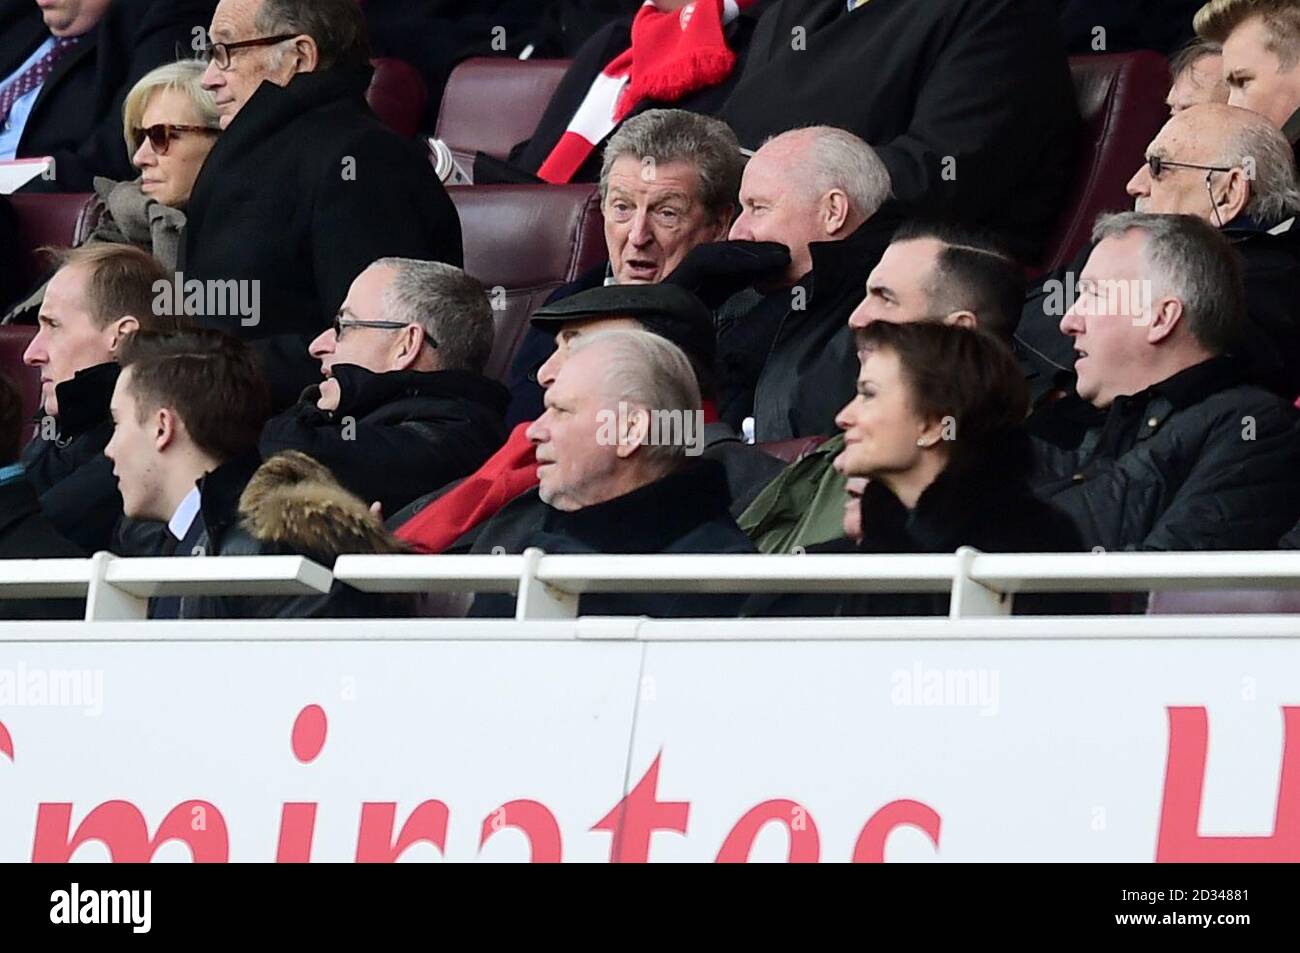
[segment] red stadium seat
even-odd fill
[[[503,381],[533,312],[557,288],[605,260],[606,254],[598,192],[593,184],[576,185],[515,185],[455,186],[448,189],[462,222],[465,270],[492,290],[496,321],[496,341],[486,374]]]
[[[472,158],[477,150],[504,160],[514,145],[531,137],[556,88],[570,65],[570,60],[519,60],[504,58],[485,57],[467,59],[454,68],[446,84],[438,119],[436,136],[447,144],[468,169],[472,164]]]
[[[1169,117],[1165,101],[1170,85],[1167,60],[1161,55],[1147,50],[1126,53],[1071,57],[1070,68],[1084,125],[1075,180],[1065,214],[1058,221],[1042,266],[1048,271],[1067,264],[1089,240],[1093,223],[1101,212],[1127,210],[1133,205],[1124,188],[1143,160],[1146,147]]]
[[[776,441],[756,444],[757,448],[768,454],[784,461],[788,464],[797,462],[815,450],[828,438],[824,436],[810,436],[781,441]]]
[[[428,95],[425,84],[418,70],[402,60],[390,58],[378,58],[371,61],[375,71],[366,97],[369,105],[384,123],[404,137],[412,138],[419,132],[422,119],[427,105]]]
[[[1283,614],[1300,613],[1300,591],[1223,590],[1219,591],[1175,591],[1153,592],[1148,603],[1148,614],[1193,615],[1244,614]]]
[[[32,325],[0,325],[0,372],[7,376],[18,388],[23,400],[24,419],[33,419],[40,409],[40,372],[38,368],[29,367],[23,364],[22,356],[38,329]]]
[[[98,206],[91,194],[16,194],[9,197],[17,216],[22,254],[17,266],[25,283],[34,285],[47,268],[35,251],[44,246],[69,247],[83,242],[96,225],[98,218]]]

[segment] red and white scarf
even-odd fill
[[[733,70],[737,56],[726,44],[723,29],[756,0],[694,0],[673,13],[659,10],[653,0],[646,0],[634,19],[631,32],[632,47],[617,56],[599,73],[561,138],[538,171],[538,177],[552,184],[569,182],[597,146],[644,99],[674,103],[690,93],[721,83]]]

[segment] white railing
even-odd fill
[[[1236,589],[1279,590],[1300,589],[1300,552],[1012,554],[985,554],[966,547],[951,555],[726,555],[626,556],[546,555],[535,549],[518,556],[340,556],[332,572],[306,558],[291,556],[123,559],[102,552],[87,560],[0,560],[0,599],[86,598],[85,621],[144,620],[149,597],[200,595],[305,595],[327,593],[336,580],[372,593],[515,593],[517,621],[576,618],[579,595],[594,592],[949,592],[951,620],[1009,615],[1017,592],[1128,592]]]

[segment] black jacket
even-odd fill
[[[266,424],[259,445],[264,458],[285,450],[300,450],[327,466],[344,487],[368,502],[381,501],[385,513],[393,514],[424,493],[472,473],[503,444],[506,434],[502,418],[508,394],[501,384],[464,370],[374,373],[355,365],[335,364],[331,371],[340,388],[339,408],[331,413],[316,408],[320,387],[311,385],[296,406]]]
[[[17,152],[18,157],[52,156],[56,161],[54,179],[30,182],[25,191],[89,192],[95,175],[126,181],[136,176],[122,134],[123,105],[128,92],[141,77],[158,66],[194,56],[195,30],[209,25],[217,0],[113,0],[99,24],[80,39],[78,45],[58,62],[41,89],[24,130]],[[0,79],[12,74],[50,35],[35,4],[27,0],[9,0],[0,13]]]
[[[826,124],[849,129],[876,147],[892,178],[894,195],[907,211],[951,216],[1001,233],[1009,248],[1028,261],[1040,255],[1074,173],[1078,111],[1060,30],[1049,6],[1039,0],[874,0],[847,14],[845,0],[784,0],[762,16],[752,39],[745,70],[720,115],[734,127],[743,146],[757,149],[767,137],[798,126]]]
[[[899,221],[890,212],[879,212],[843,241],[811,243],[812,271],[793,289],[783,289],[764,296],[752,307],[738,312],[728,304],[720,311],[718,341],[719,405],[722,418],[739,430],[744,417],[753,415],[757,443],[837,433],[833,418],[853,396],[860,365],[848,318],[865,296],[865,281],[887,248]]]
[[[1238,351],[1248,361],[1254,381],[1286,398],[1300,395],[1300,319],[1294,303],[1300,299],[1300,228],[1293,224],[1275,236],[1240,215],[1222,231],[1238,253],[1246,296],[1246,322]],[[1036,397],[1056,387],[1069,391],[1073,388],[1074,341],[1058,328],[1065,312],[1074,304],[1077,281],[1095,245],[1088,243],[1072,262],[1044,276],[1028,295],[1016,334],[1016,345]]]
[[[589,91],[594,80],[612,60],[631,46],[632,15],[603,26],[582,45],[555,91],[532,136],[511,150],[511,164],[535,175],[558,143]],[[757,11],[751,8],[726,27],[725,34],[729,48],[737,55],[737,62],[728,78],[720,84],[697,91],[675,102],[642,101],[629,115],[635,115],[653,108],[677,108],[710,115],[715,114],[726,100],[743,68],[744,58],[757,21]],[[572,178],[573,182],[594,182],[599,178],[602,142]],[[492,164],[479,162],[476,166],[475,182],[490,181]],[[488,177],[479,178],[479,169]]]
[[[1221,356],[1193,366],[1133,396],[1115,398],[1100,427],[1090,428],[1079,447],[1070,451],[1036,440],[1035,492],[1067,512],[1079,528],[1086,546],[1115,550],[1233,550],[1272,549],[1300,514],[1300,414],[1284,400],[1245,382],[1245,371],[1232,359]]]
[[[990,553],[1079,552],[1085,547],[1078,531],[1063,511],[1035,497],[1027,481],[1034,460],[1028,435],[1017,431],[954,458],[909,510],[884,483],[873,479],[865,489],[861,503],[863,536],[855,551],[865,554],[893,554],[952,553],[966,545]],[[873,616],[946,615],[951,597],[946,593],[870,593],[828,596],[795,595],[779,597],[755,596],[746,607],[746,615],[814,615]],[[1014,599],[1014,614],[1066,614],[1102,608],[1097,597],[1059,594],[1025,594]],[[850,546],[845,539],[814,548],[823,552],[845,552]]]
[[[686,465],[673,474],[618,498],[567,513],[541,502],[537,488],[512,501],[485,526],[473,548],[472,553],[519,553],[532,546],[552,554],[652,554],[656,553],[711,554],[753,553],[755,548],[728,513],[729,497],[725,475],[720,465],[709,460]],[[646,615],[654,617],[734,617],[744,598],[727,594],[592,593],[579,598],[579,612],[583,615]],[[481,617],[513,617],[515,601],[511,596],[483,593],[476,598],[469,614]]]
[[[200,510],[185,538],[177,542],[172,555],[186,557],[257,555],[303,555],[330,569],[338,555],[345,553],[395,553],[403,550],[384,533],[363,502],[349,495],[316,463],[300,454],[288,453],[261,464],[255,454],[230,460],[199,480]],[[406,597],[364,593],[337,581],[329,594],[301,596],[184,596],[178,600],[156,599],[150,614],[154,616],[186,619],[404,616],[412,614],[413,600]]]
[[[371,70],[340,68],[296,76],[286,88],[264,81],[217,142],[198,177],[188,207],[181,268],[187,281],[259,281],[261,310],[254,325],[235,315],[207,314],[201,322],[252,341],[259,350],[279,409],[293,405],[304,388],[318,379],[318,366],[308,353],[309,342],[330,324],[355,277],[375,260],[389,255],[462,264],[461,234],[457,212],[420,148],[384,127],[364,102]]]
[[[25,447],[19,459],[40,498],[42,510],[57,530],[87,553],[113,549],[114,533],[122,516],[123,506],[112,464],[103,452],[114,431],[109,405],[120,368],[114,361],[80,371],[70,380],[56,385],[60,416],[42,421],[33,440]]]
[[[84,558],[86,553],[62,536],[42,513],[35,490],[27,479],[20,477],[0,484],[0,559]],[[84,599],[0,600],[0,619],[19,620],[54,619],[81,619],[84,615]]]

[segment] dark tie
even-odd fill
[[[166,555],[183,557],[204,555],[207,547],[207,535],[201,512],[197,513],[185,537],[175,542],[174,547]],[[150,600],[149,619],[180,619],[181,597],[175,596],[162,596]]]
[[[18,99],[30,92],[42,86],[59,60],[77,45],[78,38],[72,37],[56,38],[53,48],[0,90],[0,126],[7,124],[11,110]]]

